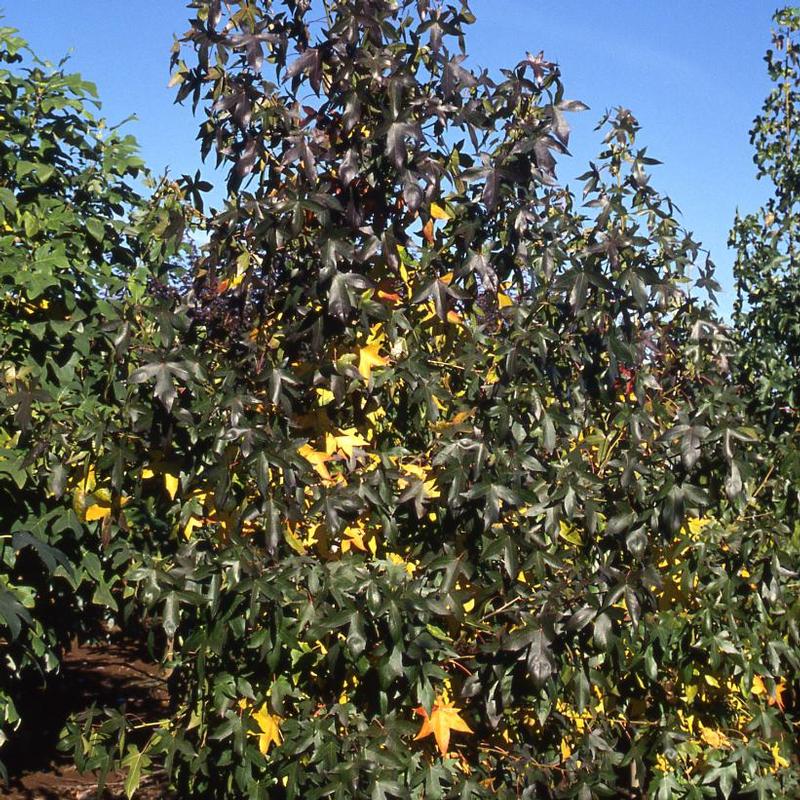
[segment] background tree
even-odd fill
[[[156,191],[153,206],[147,207],[139,193],[139,181],[145,174],[134,141],[95,116],[96,90],[92,84],[36,58],[12,28],[0,28],[0,534],[0,746],[20,724],[19,714],[30,706],[37,725],[43,709],[32,692],[58,671],[61,656],[73,638],[97,637],[123,603],[120,568],[129,549],[149,546],[126,523],[120,454],[132,444],[120,407],[127,390],[121,382],[131,331],[141,319],[149,287],[165,259],[174,255],[180,219],[165,186]]]
[[[797,264],[800,229],[797,217],[800,198],[800,150],[797,145],[800,126],[800,45],[798,39],[800,12],[792,7],[776,12],[772,46],[765,58],[770,79],[774,84],[750,133],[758,177],[767,179],[774,188],[774,194],[760,211],[738,218],[731,233],[730,244],[738,251],[734,269],[737,291],[734,319],[740,338],[739,362],[743,378],[752,389],[756,406],[770,426],[782,429],[796,424],[800,400],[800,275]]]
[[[764,427],[766,438],[761,458],[765,500],[775,509],[788,536],[792,536],[795,544],[800,543],[798,520],[798,481],[800,477],[798,426],[800,407],[800,277],[798,265],[800,194],[800,155],[798,151],[798,131],[800,127],[800,10],[790,7],[775,12],[772,46],[764,57],[773,86],[750,133],[759,178],[767,179],[775,191],[761,210],[736,219],[729,243],[736,248],[735,274],[737,293],[734,318],[737,335],[737,374],[755,423]]]

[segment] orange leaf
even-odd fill
[[[379,299],[392,305],[398,304],[402,301],[402,297],[397,293],[384,291],[379,289],[377,295]]]
[[[782,713],[785,710],[783,696],[786,686],[786,682],[782,680],[776,684],[774,693],[769,697],[768,702],[769,705],[776,705]]]
[[[447,703],[438,695],[430,715],[422,706],[415,709],[416,713],[424,717],[423,724],[414,740],[418,740],[433,734],[439,750],[443,757],[447,755],[450,741],[451,731],[455,731],[467,733],[474,733],[468,725],[459,715],[459,709],[451,703]]]
[[[434,243],[434,230],[433,219],[429,219],[422,229],[422,234],[424,239],[428,244],[433,245]]]

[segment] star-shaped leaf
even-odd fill
[[[311,464],[317,473],[325,480],[330,480],[331,476],[325,463],[331,459],[331,455],[323,451],[318,451],[308,444],[299,447],[298,454]]]
[[[280,724],[282,720],[280,717],[270,714],[267,705],[265,704],[252,716],[261,731],[258,735],[260,752],[265,755],[268,753],[271,745],[281,746],[282,738],[280,731]]]
[[[441,697],[437,697],[430,714],[422,706],[414,710],[424,718],[422,725],[414,740],[418,740],[433,734],[442,757],[447,755],[449,747],[451,731],[455,731],[467,733],[474,733],[468,725],[459,715],[460,710],[451,703],[445,702]]]
[[[355,447],[369,447],[369,442],[361,436],[355,428],[348,428],[326,436],[326,451],[330,456],[340,451],[347,457],[352,458]]]

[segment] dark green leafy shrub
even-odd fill
[[[170,203],[166,186],[157,191],[151,208],[145,205],[135,185],[144,175],[134,140],[110,128],[93,114],[96,92],[91,84],[35,58],[13,29],[0,28],[0,566],[0,745],[20,723],[14,699],[58,670],[60,657],[72,639],[99,635],[105,622],[120,611],[122,580],[128,549],[144,547],[136,531],[125,524],[122,456],[132,445],[124,405],[131,391],[125,385],[128,342],[160,263],[175,250],[170,237]]]

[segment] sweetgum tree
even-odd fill
[[[728,377],[729,340],[701,295],[716,288],[710,265],[650,181],[634,115],[622,108],[603,119],[603,151],[585,174],[582,198],[557,184],[556,156],[567,152],[566,114],[583,106],[565,97],[556,65],[531,54],[496,79],[470,65],[464,49],[470,9],[422,0],[194,2],[196,15],[174,59],[178,96],[203,109],[200,150],[228,171],[229,199],[208,221],[208,241],[193,268],[192,290],[163,305],[150,334],[133,339],[128,387],[137,447],[122,456],[133,515],[141,506],[135,487],[159,479],[137,521],[140,534],[163,542],[161,551],[140,556],[127,576],[128,591],[162,620],[174,713],[126,749],[138,725],[118,712],[88,715],[71,733],[79,766],[100,769],[124,759],[131,794],[149,768],[163,769],[182,797],[414,798],[788,795],[797,789],[793,701],[797,678],[797,632],[790,590],[798,560],[770,519],[753,519],[752,439]]]

